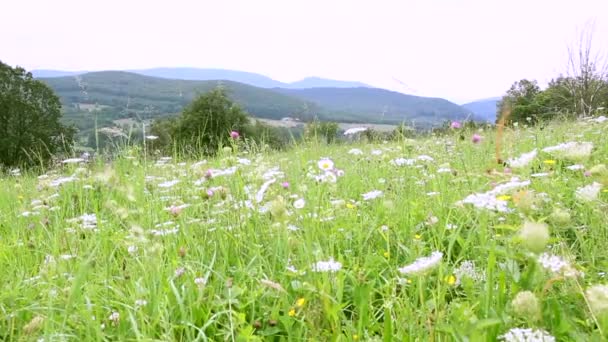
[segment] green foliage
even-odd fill
[[[314,120],[306,124],[305,133],[306,139],[321,139],[328,144],[332,143],[336,140],[339,128],[338,122],[331,122]]]
[[[168,143],[171,138],[181,148],[186,147],[201,151],[206,154],[216,154],[218,147],[229,144],[231,130],[241,132],[248,122],[247,114],[237,105],[229,99],[225,89],[218,87],[195,99],[191,104],[186,107],[180,117],[176,120],[169,119],[152,127],[152,133],[159,135],[159,143],[163,142]]]
[[[60,123],[61,113],[61,105],[58,98],[48,86],[41,82],[33,79],[30,73],[19,67],[15,68],[0,62],[0,164],[8,167],[30,165],[48,162],[55,154],[71,147],[75,130]]]
[[[497,105],[498,107],[498,112],[501,116],[505,113],[510,112],[509,121],[538,122],[546,113],[545,107],[539,102],[539,94],[541,94],[541,90],[536,81],[532,81],[524,79],[515,82],[507,92],[507,93]],[[496,120],[500,120],[500,116]]]

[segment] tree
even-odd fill
[[[162,149],[167,151],[176,146],[180,149],[187,149],[191,151],[199,151],[211,155],[216,153],[219,146],[228,144],[232,131],[243,133],[249,123],[249,119],[246,113],[230,99],[223,88],[218,87],[208,92],[200,95],[184,109],[179,117],[160,119],[155,120],[150,130],[150,134],[156,138],[148,143],[152,149]]]
[[[192,145],[202,148],[207,154],[214,154],[219,146],[227,143],[230,138],[230,131],[242,131],[249,120],[247,114],[237,105],[230,100],[223,88],[219,87],[211,91],[201,95],[185,108],[176,126],[176,133],[174,137],[179,143]]]
[[[497,118],[499,122],[506,113],[510,113],[510,117],[508,119],[511,121],[518,121],[529,120],[535,122],[544,117],[547,111],[545,107],[539,102],[541,90],[536,81],[531,81],[523,78],[522,80],[515,82],[497,105],[499,114]]]
[[[60,122],[61,116],[61,105],[59,99],[48,86],[41,82],[33,79],[31,74],[19,67],[13,68],[0,61],[0,164],[10,167],[31,165],[41,162],[48,162],[56,153],[66,150],[72,146],[75,129],[71,127],[66,127]]]
[[[581,33],[578,41],[568,47],[568,61],[566,75],[559,84],[568,93],[572,109],[576,115],[587,116],[593,114],[599,107],[605,107],[608,102],[608,55],[602,55],[594,50],[592,43],[593,43],[594,24],[590,24]]]

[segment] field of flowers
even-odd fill
[[[239,143],[210,160],[181,160],[176,156],[151,160],[128,148],[111,163],[68,158],[61,166],[40,176],[14,170],[0,179],[0,340],[39,341],[103,340],[122,341],[392,341],[599,341],[608,339],[608,170],[608,123],[600,118],[565,124],[553,123],[540,128],[515,127],[498,139],[506,166],[496,162],[497,134],[493,131],[466,131],[456,128],[447,136],[379,144],[347,143],[329,146],[310,144],[282,153],[249,153]]]

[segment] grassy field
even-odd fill
[[[21,341],[174,341],[494,341],[599,341],[608,339],[608,288],[605,273],[608,267],[608,170],[608,124],[587,121],[575,124],[550,124],[541,130],[522,127],[507,130],[501,141],[502,158],[509,161],[509,169],[495,162],[496,133],[492,131],[474,132],[455,130],[452,135],[374,145],[353,144],[300,146],[285,153],[254,153],[237,143],[232,150],[209,160],[181,160],[176,156],[154,160],[142,158],[137,150],[127,150],[112,163],[69,161],[41,176],[15,172],[0,179],[0,340]],[[572,140],[581,144],[558,145]]]

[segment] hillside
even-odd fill
[[[495,97],[491,98],[483,99],[468,103],[462,105],[462,107],[472,112],[477,120],[491,122],[495,122],[496,118],[497,106],[498,101],[500,101],[501,97]]]
[[[112,120],[121,118],[136,117],[154,118],[159,116],[180,112],[184,106],[191,102],[197,94],[206,92],[221,84],[226,88],[232,98],[251,114],[258,117],[278,119],[288,115],[304,119],[311,118],[316,108],[314,104],[270,90],[230,81],[204,81],[170,80],[117,71],[89,73],[75,77],[42,78],[42,80],[54,89],[61,99],[69,119],[82,129],[83,127],[79,122],[83,109],[89,110],[92,104],[97,104],[102,110],[101,120],[110,116]]]
[[[470,115],[468,111],[458,105],[444,99],[414,96],[382,89],[358,87],[360,88],[323,88],[301,89],[275,89],[284,94],[294,96],[304,100],[316,103],[327,113],[349,118],[350,120],[362,122],[387,123],[398,124],[402,122],[414,122],[416,126],[425,128],[442,122],[449,119],[463,119]]]
[[[202,68],[192,68],[182,67],[180,68],[159,68],[143,69],[125,70],[125,71],[142,75],[169,79],[192,80],[225,80],[237,82],[263,88],[294,88],[298,89],[302,88],[321,87],[337,87],[342,88],[363,86],[368,88],[368,85],[358,82],[344,81],[320,78],[318,77],[309,77],[296,82],[288,83],[277,81],[267,76],[256,73],[224,69]],[[57,77],[81,75],[87,73],[87,71],[38,70],[33,70],[32,75],[37,78]]]
[[[285,117],[295,117],[304,121],[309,120],[316,116],[323,120],[357,123],[398,124],[402,122],[413,123],[419,128],[428,128],[449,119],[462,119],[467,117],[467,111],[461,107],[444,99],[418,97],[375,88],[315,88],[309,89],[261,88],[231,81],[202,81],[165,79],[118,71],[88,73],[76,76],[49,78],[41,79],[54,89],[62,100],[67,121],[76,125],[81,131],[92,129],[95,125],[93,118],[98,119],[97,126],[112,125],[114,120],[128,118],[153,119],[159,117],[178,113],[199,94],[210,90],[220,84],[226,88],[232,99],[240,105],[254,117],[270,119],[279,119]],[[90,115],[93,110],[98,111],[96,116]]]

